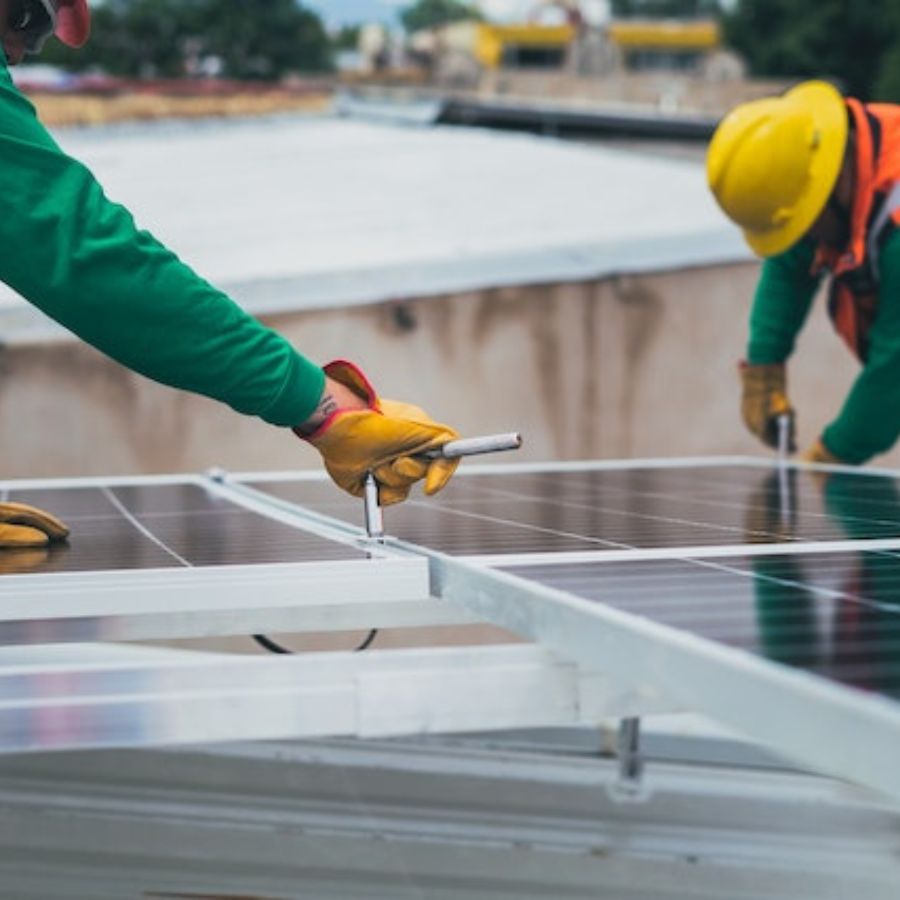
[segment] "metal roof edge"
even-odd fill
[[[225,287],[246,307],[254,313],[267,314],[350,307],[394,300],[485,290],[494,288],[601,279],[618,274],[635,274],[748,262],[754,259],[734,229],[725,227],[713,230],[650,240],[639,238],[585,245],[560,245],[481,257],[473,256],[460,259],[444,258],[333,273],[309,274],[250,282],[235,282]]]

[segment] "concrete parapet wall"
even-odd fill
[[[508,288],[274,317],[270,323],[318,362],[341,356],[358,361],[384,395],[413,400],[468,434],[519,429],[527,440],[517,460],[648,457],[763,452],[740,424],[736,361],[742,354],[757,265],[740,265],[606,279],[598,282]],[[164,388],[122,369],[85,345],[67,342],[8,347],[0,351],[0,478],[198,471],[213,465],[240,470],[317,467],[318,455],[288,433],[238,415],[212,401]],[[800,412],[800,444],[809,443],[837,411],[857,368],[830,329],[823,308],[814,310],[791,371],[792,397]],[[896,450],[881,462],[900,465]]]
[[[506,96],[548,99],[567,99],[600,104],[633,104],[639,106],[663,107],[670,112],[680,110],[722,115],[739,103],[783,93],[792,82],[783,80],[702,77],[695,74],[668,70],[636,72],[620,72],[606,77],[578,76],[563,70],[501,70],[484,73],[478,93],[481,97]]]

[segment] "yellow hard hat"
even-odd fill
[[[778,254],[788,249],[808,231],[824,208],[837,180],[842,165],[848,132],[848,112],[841,94],[830,84],[820,81],[808,81],[797,86],[782,96],[749,102],[736,107],[720,123],[714,135],[707,154],[708,183],[718,203],[729,218],[742,228],[747,243],[757,255],[765,257]]]

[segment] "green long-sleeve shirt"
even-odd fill
[[[894,231],[882,247],[879,263],[880,285],[877,313],[869,335],[867,360],[855,381],[837,417],[824,429],[822,437],[827,448],[840,459],[858,464],[891,448],[900,436],[900,231]],[[761,364],[787,361],[793,350],[796,337],[806,319],[820,280],[809,273],[815,250],[809,242],[801,241],[787,252],[764,261],[751,312],[748,362]]]
[[[0,201],[7,211],[0,221],[0,279],[60,324],[122,364],[164,384],[210,396],[245,414],[256,415],[275,425],[294,426],[310,417],[325,384],[323,371],[295,351],[285,339],[264,326],[194,272],[147,232],[137,228],[128,210],[108,200],[90,170],[63,152],[37,119],[33,107],[14,85],[4,64],[0,66]]]

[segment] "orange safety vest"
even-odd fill
[[[831,276],[828,310],[834,327],[859,359],[865,363],[868,349],[868,335],[876,314],[879,294],[879,252],[889,234],[900,225],[900,104],[863,104],[849,97],[846,101],[855,127],[856,145],[856,183],[851,213],[850,236],[847,246],[839,250],[821,244],[817,249],[813,269],[814,275],[826,270]]]

